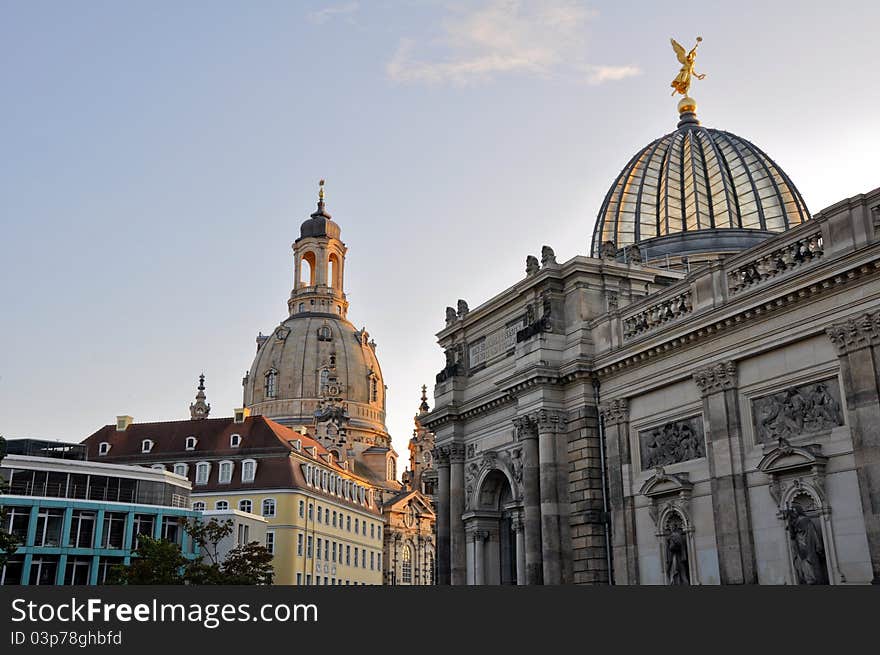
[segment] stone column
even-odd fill
[[[848,416],[861,503],[873,574],[873,584],[880,584],[880,311],[827,327],[826,332],[837,349],[844,386],[844,393]]]
[[[465,447],[463,443],[455,442],[449,445],[450,459],[450,508],[449,512],[450,528],[450,576],[452,585],[467,585],[466,540],[464,525],[462,518],[465,506],[465,484],[464,475]]]
[[[612,562],[614,575],[614,583],[622,585],[639,585],[639,573],[634,498],[628,490],[624,477],[624,465],[631,472],[634,465],[631,458],[628,401],[624,399],[615,399],[607,402],[601,409],[606,447],[606,464],[611,533]]]
[[[693,377],[703,399],[703,416],[706,427],[706,454],[710,470],[713,513],[721,584],[756,584],[757,579],[754,547],[744,463],[743,442],[737,389],[738,379],[735,361],[727,361],[696,371]]]
[[[474,530],[472,534],[474,547],[474,585],[486,585],[484,566],[485,542],[488,536],[488,532],[484,530]]]
[[[526,579],[524,522],[521,516],[518,515],[512,519],[512,528],[515,534],[516,560],[517,585],[526,585]]]
[[[435,555],[436,576],[438,585],[447,585],[451,584],[450,575],[450,469],[449,447],[435,447],[433,454],[437,469],[438,479],[436,518],[437,544]]]
[[[540,410],[537,415],[539,437],[538,441],[540,468],[540,503],[543,571],[543,581],[545,585],[562,584],[562,563],[559,504],[558,499],[558,489],[559,467],[556,442],[560,417],[559,413],[545,410]]]
[[[538,435],[536,422],[531,417],[523,416],[514,420],[518,440],[522,441],[523,477],[523,515],[525,570],[525,584],[532,585],[542,584],[543,578],[540,497]]]

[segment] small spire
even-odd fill
[[[206,402],[205,385],[205,375],[203,372],[199,377],[199,384],[197,388],[197,392],[195,402],[190,405],[191,420],[200,420],[205,419],[208,417],[210,410],[210,404]]]
[[[324,191],[325,180],[320,178],[319,183],[318,208],[323,210],[325,203],[325,189]]]
[[[431,411],[427,402],[427,389],[426,385],[422,385],[421,390],[422,391],[421,398],[421,403],[419,409],[421,414],[425,414]]]

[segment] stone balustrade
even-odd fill
[[[624,318],[623,323],[624,339],[632,339],[661,325],[690,313],[693,309],[691,289],[686,289],[649,306],[635,314]]]

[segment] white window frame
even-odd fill
[[[210,478],[211,466],[211,462],[198,462],[196,465],[196,472],[194,484],[197,485],[203,485],[208,484]],[[203,469],[205,472],[204,476],[201,476],[200,473]]]
[[[218,469],[218,484],[231,484],[234,471],[234,463],[230,460],[224,460],[219,462]],[[228,476],[224,476],[224,466],[228,464]]]
[[[98,455],[100,456],[104,456],[108,454],[111,448],[111,444],[107,442],[102,442],[99,444]]]
[[[173,466],[174,473],[185,477],[188,475],[188,469],[189,467],[187,463],[175,463]],[[182,466],[182,473],[177,470]]]
[[[277,502],[275,498],[264,498],[261,502],[261,514],[263,517],[270,518],[277,516]],[[266,503],[271,503],[272,510],[271,513],[266,513]]]
[[[257,464],[256,460],[252,459],[246,459],[241,462],[241,483],[249,483],[254,482],[257,468]],[[251,475],[248,477],[245,476],[248,464],[252,465]]]
[[[154,464],[150,466],[151,469],[156,470],[160,470],[165,471],[167,470],[165,465],[163,464]]]
[[[225,500],[219,500],[215,501],[215,510],[220,511],[228,511],[229,509],[229,502]],[[222,507],[221,508],[221,504],[226,506]]]
[[[152,450],[155,444],[152,440],[148,439],[142,440],[141,451],[142,454],[150,453]]]
[[[190,436],[186,438],[185,446],[185,450],[190,451],[195,450],[198,440],[195,436]]]
[[[237,448],[240,446],[242,437],[238,433],[230,435],[230,448]]]
[[[253,500],[245,498],[238,501],[238,510],[244,512],[249,513],[253,513]],[[250,509],[245,509],[241,506],[245,503],[247,503],[250,505]]]
[[[192,509],[195,511],[204,511],[208,508],[207,507],[206,503],[203,501],[194,501],[192,504]]]
[[[266,530],[266,539],[265,544],[266,548],[269,553],[274,555],[275,551],[275,530]]]

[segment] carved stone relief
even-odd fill
[[[752,401],[752,410],[755,438],[758,443],[768,443],[783,438],[789,438],[828,430],[844,424],[841,405],[839,384],[835,378],[791,387],[779,392],[758,398]]]
[[[687,461],[705,456],[705,446],[702,417],[696,416],[670,422],[650,429],[639,431],[639,438],[642,470]]]

